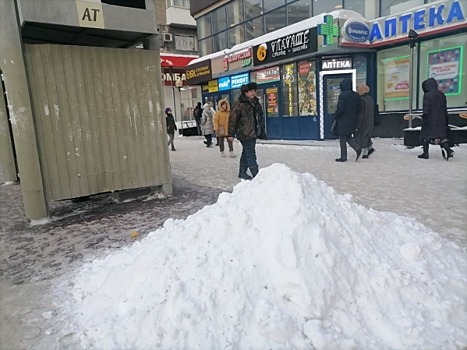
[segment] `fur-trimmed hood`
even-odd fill
[[[221,104],[225,103],[227,104],[227,108],[226,111],[230,111],[230,104],[228,100],[226,99],[222,99],[218,101],[218,109],[219,111],[223,110],[221,108]]]

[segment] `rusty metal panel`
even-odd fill
[[[171,188],[171,179],[164,118],[160,103],[161,81],[160,73],[155,64],[158,59],[156,52],[147,50],[102,48],[53,45],[26,45],[25,49],[28,69],[44,184],[48,201],[73,198],[112,191],[145,187],[167,185]]]

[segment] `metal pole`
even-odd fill
[[[413,72],[414,54],[414,50],[415,44],[414,40],[410,40],[410,47],[409,68],[409,113],[410,117],[408,121],[408,124],[409,128],[412,128],[412,122],[413,116],[412,118],[413,102]]]
[[[18,10],[15,1],[0,1],[0,62],[3,71],[5,88],[7,92],[7,97],[10,119],[16,152],[26,218],[35,220],[43,218],[48,216],[47,201],[42,180],[42,174],[41,170],[30,96],[23,53]]]

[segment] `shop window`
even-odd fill
[[[264,31],[263,16],[261,16],[246,22],[245,25],[245,40],[247,41],[253,39],[262,35],[266,33]]]
[[[302,0],[298,1],[293,3],[294,4],[289,4],[287,7],[287,21],[288,25],[294,24],[311,17],[311,8],[310,1],[308,0]]]
[[[211,13],[212,27],[213,33],[217,33],[218,32],[226,29],[227,28],[227,24],[226,7],[222,6],[217,9]]]
[[[196,20],[197,24],[197,34],[199,39],[202,39],[207,37],[211,35],[212,34],[211,23],[211,16],[212,15],[208,14],[201,17]]]
[[[244,21],[244,17],[243,2],[242,0],[235,0],[230,2],[226,5],[227,15],[227,25],[230,26],[234,26]]]
[[[286,9],[287,8],[283,7],[268,13],[264,16],[265,22],[265,29],[266,33],[269,33],[276,30],[283,28],[287,26],[286,11]]]
[[[285,5],[285,0],[268,0],[264,2],[264,11],[267,12],[271,11],[281,6]]]
[[[409,107],[409,64],[410,50],[408,46],[404,46],[378,52],[377,57],[377,70],[378,78],[377,95],[380,111],[386,111],[407,110]]]
[[[295,62],[282,66],[282,100],[283,104],[282,106],[283,116],[298,116],[297,95],[297,71]]]
[[[467,75],[465,67],[465,63],[467,58],[467,36],[463,34],[440,38],[420,43],[420,86],[422,81],[430,77],[435,78],[438,82],[440,90],[446,94],[448,107],[467,107],[467,90],[465,86]],[[419,102],[419,108],[422,108],[422,93],[420,89]]]
[[[243,4],[244,8],[244,10],[245,20],[249,20],[254,18],[263,14],[263,1],[261,0],[244,0]]]
[[[236,26],[229,29],[229,47],[245,42],[245,26],[246,25],[242,24]]]
[[[299,100],[298,109],[298,115],[302,116],[313,115],[317,115],[316,86],[316,63],[309,61],[302,61],[298,63],[298,102]]]
[[[342,0],[316,0],[312,1],[312,6],[313,16],[316,16],[324,13],[333,11],[338,10],[343,8]]]
[[[353,57],[353,68],[356,69],[356,78],[357,86],[360,85],[364,84],[369,85],[369,83],[367,80],[367,56],[363,55],[357,55]],[[374,88],[370,86],[370,90]]]
[[[350,10],[354,11],[360,14],[364,17],[368,17],[365,11],[366,6],[364,5],[370,1],[366,0],[344,0],[344,8]],[[371,0],[371,5],[372,7],[376,6],[374,0]]]

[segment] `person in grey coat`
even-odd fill
[[[358,116],[362,109],[362,105],[360,97],[356,92],[352,90],[352,81],[348,78],[346,78],[341,81],[340,85],[341,93],[339,94],[337,107],[335,115],[337,134],[339,136],[340,150],[340,158],[336,158],[336,162],[343,162],[347,161],[347,143],[355,150],[356,155],[357,162],[362,152],[361,148],[354,137],[357,128]]]
[[[425,159],[429,159],[429,143],[438,144],[440,145],[444,159],[448,160],[453,157],[454,152],[450,149],[448,137],[448,124],[447,101],[445,94],[438,90],[438,83],[434,78],[430,78],[422,82],[422,88],[424,93],[423,98],[423,112],[422,116],[423,124],[421,128],[420,136],[423,149],[423,153],[418,156],[418,158]]]
[[[362,84],[357,87],[357,92],[360,96],[362,104],[362,111],[358,114],[357,131],[357,138],[359,145],[362,149],[362,158],[367,159],[374,151],[373,144],[371,138],[373,132],[374,124],[374,120],[376,107],[373,98],[369,95],[370,89],[366,84]]]
[[[203,142],[206,144],[206,147],[212,147],[212,134],[214,133],[214,129],[213,120],[214,114],[212,106],[212,102],[208,102],[203,105],[203,111],[201,120],[201,124],[202,130],[206,140],[206,141]]]

